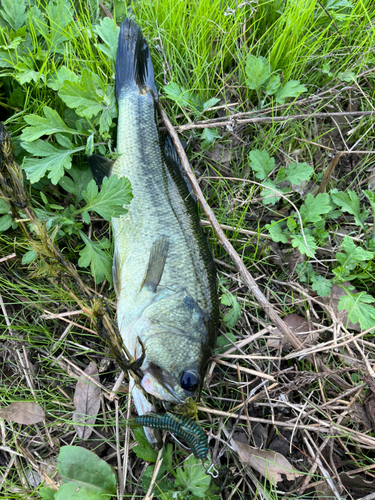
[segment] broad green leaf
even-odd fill
[[[31,126],[26,128],[22,131],[21,140],[29,142],[34,141],[44,135],[51,135],[59,132],[62,133],[64,132],[72,134],[78,134],[78,131],[69,128],[57,112],[57,111],[47,106],[43,106],[43,111],[46,118],[36,115],[26,115],[23,119]]]
[[[93,179],[91,171],[88,167],[84,168],[72,167],[67,174],[59,180],[59,185],[68,192],[72,194],[76,197],[76,205],[81,201],[82,197],[82,192],[86,189],[89,182]]]
[[[83,149],[82,147],[69,150],[57,147],[52,144],[39,139],[31,143],[22,141],[21,146],[35,157],[41,157],[39,158],[25,158],[23,166],[27,176],[31,183],[36,183],[49,171],[48,177],[54,185],[56,184],[64,174],[64,169],[71,169],[72,154]]]
[[[279,201],[281,197],[279,193],[281,192],[272,181],[268,180],[267,180],[262,183],[263,187],[264,186],[261,193],[263,200],[263,204],[271,204],[273,205]],[[267,188],[271,188],[272,189],[267,189]]]
[[[275,162],[274,158],[270,157],[266,150],[252,150],[249,154],[250,166],[252,170],[256,172],[255,177],[262,181],[267,178],[272,171],[275,167]]]
[[[50,73],[46,82],[49,87],[58,92],[63,86],[65,81],[76,83],[79,84],[79,77],[75,73],[65,66],[64,65],[59,68],[58,72]]]
[[[363,222],[364,222],[368,215],[368,211],[364,210],[362,213],[360,210],[360,205],[358,195],[353,191],[349,190],[346,192],[339,192],[334,190],[331,192],[331,196],[334,203],[339,206],[342,210],[347,212],[354,216],[355,222],[357,226],[363,226]]]
[[[216,128],[205,128],[202,133],[200,137],[202,141],[202,148],[205,149],[212,145],[216,138],[220,138],[221,136]]]
[[[285,171],[286,180],[287,180],[292,184],[298,185],[302,183],[302,181],[308,181],[313,173],[313,168],[305,163],[297,163],[291,162],[288,166]]]
[[[256,57],[251,54],[249,54],[246,61],[245,71],[246,73],[246,83],[249,89],[259,91],[261,87],[270,77],[270,66],[268,62],[262,57]]]
[[[365,190],[364,193],[368,199],[370,203],[373,217],[375,218],[375,193],[371,191]]]
[[[35,5],[28,10],[27,15],[29,25],[29,29],[31,24],[38,35],[41,34],[44,38],[48,38],[49,30],[48,23],[45,18],[45,16],[41,10]]]
[[[371,305],[375,300],[372,296],[363,292],[353,294],[348,291],[346,296],[342,296],[339,300],[338,306],[338,310],[344,310],[348,311],[348,318],[353,324],[360,323],[362,330],[366,330],[375,327],[375,308]]]
[[[75,109],[77,114],[90,119],[98,114],[102,111],[107,108],[107,104],[104,99],[105,97],[105,89],[99,77],[87,69],[84,69],[79,83],[73,82],[65,81],[59,93],[60,98],[71,108]]]
[[[307,223],[314,223],[318,222],[322,219],[321,215],[329,213],[331,211],[331,207],[329,203],[329,195],[326,193],[320,193],[314,198],[309,192],[306,197],[305,202],[300,208],[300,212],[304,226]]]
[[[51,488],[47,487],[42,487],[42,488],[38,490],[39,495],[42,500],[55,500],[55,495],[56,491]]]
[[[305,233],[305,240],[301,233],[293,234],[291,236],[292,246],[298,248],[301,254],[305,254],[309,257],[314,257],[317,246],[314,238],[310,235]],[[306,239],[307,247],[305,241]]]
[[[5,215],[0,217],[0,232],[1,232],[8,230],[11,226],[12,228],[13,222],[12,217],[8,214]]]
[[[327,279],[320,275],[314,275],[314,280],[312,284],[312,289],[317,292],[317,294],[321,297],[326,297],[331,293],[332,283],[331,281]]]
[[[85,268],[90,266],[92,275],[94,276],[97,284],[101,283],[104,279],[104,276],[112,284],[112,257],[107,251],[110,247],[109,239],[105,238],[98,242],[90,240],[81,230],[80,234],[86,246],[80,251],[80,258],[78,261],[78,265]]]
[[[342,248],[346,253],[336,252],[336,258],[341,265],[343,267],[350,270],[354,269],[359,262],[371,260],[374,256],[374,253],[367,251],[363,250],[361,247],[357,247],[352,239],[348,235],[343,239]]]
[[[204,111],[209,108],[213,107],[221,100],[218,98],[210,98],[210,99],[203,103],[202,108],[203,112]]]
[[[29,250],[23,255],[22,260],[22,264],[24,265],[28,264],[32,262],[38,257],[38,253],[33,250]]]
[[[217,338],[215,352],[216,354],[220,354],[228,350],[233,345],[229,342],[228,338],[234,342],[237,340],[235,336],[232,332],[228,331],[225,335],[221,335]]]
[[[134,447],[133,446],[132,451],[138,456],[136,457],[140,458],[145,461],[150,462],[156,462],[158,454],[154,449],[150,447],[146,447],[138,445]]]
[[[118,44],[119,34],[120,28],[116,26],[115,20],[106,17],[101,20],[99,25],[94,26],[94,32],[103,40],[104,44],[98,44],[101,50],[113,63],[116,59],[117,50]]]
[[[25,11],[26,7],[25,0],[2,0],[1,2],[0,15],[5,22],[15,31],[22,27],[25,21],[27,16]]]
[[[83,191],[82,195],[87,204],[83,209],[85,211],[95,211],[106,220],[110,221],[112,217],[118,217],[128,211],[124,206],[129,204],[132,198],[131,186],[129,180],[123,177],[119,178],[115,175],[108,177],[104,177],[100,192],[98,192],[98,188],[96,182],[93,180],[89,182],[86,191]]]
[[[230,328],[234,328],[238,321],[240,317],[241,313],[241,306],[238,302],[236,297],[228,291],[223,295],[221,299],[221,303],[232,308],[225,314],[223,319],[225,324]]]
[[[281,84],[280,77],[278,74],[272,75],[266,87],[265,91],[267,95],[274,95],[279,88]]]
[[[298,97],[302,93],[307,91],[307,89],[304,85],[300,84],[299,80],[290,80],[284,85],[276,91],[276,102],[279,104],[284,104],[286,99],[293,97],[294,98]]]
[[[177,477],[175,483],[177,486],[181,486],[184,490],[185,498],[189,498],[188,491],[200,498],[204,498],[206,492],[209,488],[211,478],[206,473],[201,461],[192,456],[190,456],[184,463],[184,468],[177,468],[176,473]]]
[[[73,11],[70,2],[65,0],[56,0],[55,2],[47,1],[46,10],[46,16],[50,21],[50,33],[47,41],[53,46],[56,51],[63,52],[64,48],[60,45],[65,41],[69,39],[69,35],[66,26],[73,21]],[[72,35],[76,32],[78,36],[78,30],[76,30],[74,24],[71,28]]]
[[[279,242],[286,243],[288,242],[288,238],[286,234],[284,233],[280,223],[274,222],[276,221],[271,221],[271,224],[267,224],[265,227],[269,232],[271,237],[274,242]]]
[[[164,90],[168,97],[177,103],[180,107],[185,108],[196,111],[203,112],[203,104],[198,96],[196,96],[191,92],[173,82],[172,82],[165,86],[164,85]]]
[[[101,494],[98,498],[108,500],[112,495],[116,495],[116,476],[113,470],[105,461],[100,459],[96,454],[84,448],[76,446],[61,446],[57,463],[58,470],[63,479],[63,482],[67,484],[74,484],[75,488],[85,486],[88,491],[95,491]],[[55,495],[55,499],[62,498]],[[89,498],[96,498],[91,496]]]

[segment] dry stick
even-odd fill
[[[315,196],[319,194],[320,193],[324,193],[326,187],[335,168],[339,160],[342,155],[342,152],[337,152],[334,157],[329,164],[328,167],[324,173],[324,175],[321,183],[317,191]]]
[[[296,120],[303,120],[313,118],[330,118],[348,116],[375,116],[375,111],[353,111],[351,112],[334,112],[330,113],[316,112],[305,114],[301,114],[281,116],[266,116],[241,119],[236,119],[231,116],[226,119],[219,121],[206,120],[203,122],[192,123],[174,127],[170,125],[172,128],[178,132],[194,129],[199,129],[219,127],[223,127],[234,122],[237,125],[252,123],[263,123],[286,122]],[[164,121],[165,128],[169,131],[169,127]],[[159,105],[159,111],[161,108],[160,103]]]
[[[287,341],[297,350],[303,347],[302,343],[280,317],[277,313],[272,305],[266,298],[251,275],[240,257],[225,235],[212,210],[206,201],[189,163],[185,152],[176,132],[159,102],[158,106],[160,115],[170,135],[175,146],[183,167],[184,172],[187,176],[195,194],[215,233],[224,249],[229,255],[240,274],[242,279],[262,308],[272,321],[279,329],[282,333]],[[330,375],[337,385],[346,389],[350,386],[334,373]],[[317,360],[318,367],[321,371],[330,372],[329,368],[320,360]],[[309,355],[308,360],[314,366],[314,359]]]

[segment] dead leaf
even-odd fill
[[[334,496],[330,487],[326,482],[323,482],[315,486],[316,496],[319,500],[332,500],[333,497],[334,499]]]
[[[373,430],[374,428],[375,430],[375,394],[371,391],[370,394],[366,399],[364,403],[364,407],[368,418],[371,422]]]
[[[38,423],[44,420],[45,416],[45,412],[41,406],[34,402],[16,402],[9,405],[8,407],[0,409],[0,417],[10,422],[15,422],[21,424],[30,425]]]
[[[341,311],[338,310],[338,304],[341,297],[346,295],[345,290],[334,283],[331,289],[331,293],[326,297],[323,300],[324,303],[332,308],[336,317],[338,321],[349,329],[351,329],[360,332],[361,328],[359,322],[355,324],[348,320],[348,311],[343,310]],[[348,281],[341,284],[344,286],[349,286],[351,285]],[[351,293],[358,293],[358,290],[354,289],[355,290],[351,290]]]
[[[350,476],[350,471],[348,472],[341,472],[339,475],[341,481],[343,485],[348,487],[365,488],[371,490],[375,490],[375,480],[371,481],[367,481],[362,477],[364,476],[358,475]]]
[[[365,410],[362,405],[359,401],[357,401],[350,407],[349,411],[349,415],[352,422],[353,420],[361,425],[364,431],[368,431],[372,427],[369,419],[367,415]]]
[[[304,347],[308,347],[316,343],[319,337],[319,333],[310,330],[310,325],[308,321],[302,317],[296,314],[292,313],[285,316],[283,320],[302,342]],[[272,333],[272,337],[277,337],[268,339],[267,344],[270,347],[276,348],[279,347],[281,341],[282,346],[291,348],[278,328],[276,328]]]
[[[73,422],[77,422],[74,427],[78,435],[81,439],[88,439],[93,430],[92,426],[95,422],[100,406],[100,402],[101,388],[95,384],[86,377],[82,375],[77,382],[74,397],[74,401],[75,411],[73,415]],[[99,382],[99,377],[98,370],[95,363],[91,362],[85,369],[85,373]]]
[[[231,444],[244,464],[258,471],[263,476],[267,478],[272,483],[274,484],[283,481],[285,475],[287,480],[295,480],[303,474],[295,469],[283,455],[272,451],[267,451],[253,448],[248,445],[239,442],[232,439]]]

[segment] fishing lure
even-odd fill
[[[161,415],[150,413],[135,417],[135,423],[143,426],[162,430],[166,430],[173,433],[179,437],[183,438],[191,449],[195,457],[202,460],[206,460],[208,456],[208,442],[207,437],[198,424],[184,416],[174,415],[168,412]]]

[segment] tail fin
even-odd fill
[[[127,18],[122,23],[119,36],[119,40],[116,63],[116,77],[115,82],[117,99],[127,92],[140,90],[153,93],[153,97],[157,100],[157,90],[155,85],[154,74],[149,47],[145,39],[139,26],[131,19]]]

